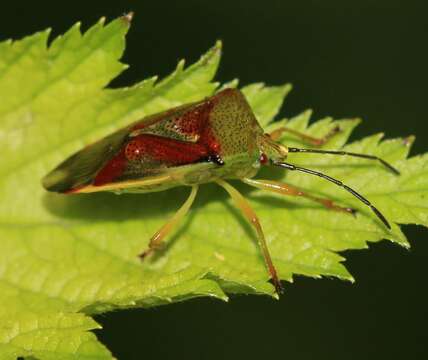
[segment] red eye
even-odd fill
[[[260,156],[259,160],[262,165],[263,165],[267,164],[268,160],[268,158],[266,154],[262,153]]]

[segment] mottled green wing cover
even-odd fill
[[[219,62],[220,48],[219,43],[192,66],[185,68],[182,61],[170,76],[160,81],[152,78],[128,88],[105,89],[106,85],[126,67],[118,61],[124,51],[124,37],[129,25],[123,18],[105,25],[101,21],[82,36],[78,24],[47,46],[48,30],[15,42],[6,41],[0,44],[0,359],[14,359],[18,356],[33,356],[38,359],[111,359],[112,355],[89,330],[99,327],[89,315],[119,308],[155,306],[198,296],[209,296],[227,300],[225,293],[273,293],[253,232],[234,208],[222,189],[212,185],[203,186],[190,215],[170,241],[166,250],[152,262],[141,265],[136,256],[145,248],[150,237],[180,205],[187,195],[189,189],[181,188],[162,193],[142,195],[99,194],[67,196],[46,193],[39,184],[42,176],[74,151],[124,125],[151,113],[202,98],[214,92],[219,84],[211,82]],[[271,169],[262,175],[286,179],[314,192],[361,210],[357,217],[333,213],[301,199],[284,198],[240,186],[259,215],[282,279],[292,280],[292,273],[312,276],[331,275],[344,279],[353,279],[342,264],[343,259],[337,251],[365,248],[368,241],[378,241],[385,238],[405,246],[408,242],[396,224],[390,233],[374,218],[373,214],[344,191],[312,177]],[[345,146],[347,150],[378,154],[395,165],[404,173],[399,177],[393,176],[380,167],[361,160],[313,156],[293,156],[290,161],[315,167],[346,181],[369,197],[392,222],[427,225],[428,155],[406,159],[409,148],[403,139],[381,141],[381,134]],[[261,123],[267,127],[278,110],[289,86],[267,88],[261,83],[243,88]],[[337,123],[327,118],[307,128],[310,113],[306,112],[289,121],[288,126],[321,136]],[[345,119],[338,122],[344,130],[328,144],[333,148],[341,148],[359,120]],[[294,144],[291,138],[284,138],[285,143]]]

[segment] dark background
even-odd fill
[[[2,2],[0,17],[0,39],[15,38],[49,27],[53,28],[53,34],[60,34],[80,19],[85,29],[104,15],[111,19],[129,10],[136,11],[124,59],[132,67],[114,85],[128,84],[155,74],[166,75],[173,69],[178,59],[185,57],[190,64],[219,39],[224,40],[224,56],[217,79],[225,81],[239,76],[242,85],[260,80],[270,84],[294,83],[294,89],[282,111],[283,115],[293,115],[308,107],[315,109],[315,117],[330,115],[337,117],[362,116],[365,121],[356,132],[356,138],[384,130],[390,137],[412,134],[419,136],[413,152],[427,152],[427,127],[428,37],[427,2],[388,0],[343,2],[339,0],[309,1],[266,0],[262,1],[201,1],[193,0],[171,1],[86,1],[27,2]],[[428,258],[428,230],[408,225],[405,230],[413,247],[410,252],[386,242],[372,245],[370,251],[346,253],[348,267],[358,282],[353,285],[336,280],[314,280],[297,277],[295,284],[287,285],[285,294],[279,302],[263,297],[247,296],[233,297],[229,303],[203,299],[146,310],[123,311],[96,317],[105,327],[98,335],[119,359],[214,359],[255,358],[316,359],[427,359],[427,305],[426,266]]]

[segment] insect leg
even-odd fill
[[[337,205],[331,200],[318,197],[308,194],[293,186],[283,183],[277,181],[258,179],[243,178],[242,181],[247,184],[260,189],[278,193],[283,195],[300,196],[307,198],[311,200],[319,203],[325,207],[336,211],[345,212],[354,215],[356,211],[352,208],[342,207]]]
[[[169,221],[165,224],[154,234],[150,240],[148,249],[139,255],[142,260],[157,249],[162,246],[163,241],[166,236],[170,233],[174,226],[178,224],[183,218],[187,213],[195,199],[198,189],[198,185],[193,185],[190,193],[188,197],[184,203],[176,213],[172,217]]]
[[[222,180],[215,181],[226,190],[231,197],[237,207],[239,208],[250,223],[255,229],[257,233],[258,242],[261,249],[267,267],[273,283],[278,294],[283,292],[283,289],[270,255],[263,231],[258,218],[254,211],[249,204],[241,194],[232,186],[226,182]]]
[[[347,191],[363,203],[368,206],[383,223],[388,229],[392,229],[389,223],[384,216],[371,202],[356,191],[342,182],[338,180],[320,172],[306,168],[301,167],[288,163],[282,162],[278,162],[274,161],[272,164],[286,169],[294,171],[298,171],[317,176],[333,183],[341,187]]]
[[[320,138],[313,137],[311,136],[287,127],[281,127],[275,130],[269,134],[272,140],[276,141],[279,140],[283,133],[287,132],[296,136],[305,142],[306,142],[315,146],[321,146],[330,140],[329,139],[339,132],[341,127],[337,126],[331,130],[324,136]]]

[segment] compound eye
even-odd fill
[[[262,153],[261,152],[259,160],[262,165],[263,165],[267,164],[269,160],[266,154]]]

